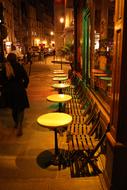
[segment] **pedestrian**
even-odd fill
[[[26,89],[28,85],[29,81],[29,77],[28,77],[27,73],[22,65],[17,61],[17,57],[16,54],[12,53],[9,53],[7,57],[7,59],[4,65],[2,72],[2,82],[4,89],[4,91],[6,102],[7,107],[11,108],[12,112],[12,116],[15,124],[14,126],[16,129],[16,134],[17,136],[21,136],[23,133],[23,125],[22,127],[24,116],[24,112],[25,108],[29,108],[29,101],[27,95]]]
[[[31,48],[29,48],[26,54],[26,60],[27,62],[25,63],[29,64],[29,76],[31,72],[32,58]]]

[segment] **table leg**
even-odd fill
[[[59,94],[62,94],[62,89],[59,89]]]
[[[55,138],[55,155],[58,155],[59,150],[58,152],[58,146],[57,133],[57,129],[54,130]]]
[[[62,112],[62,103],[60,101],[59,106],[59,110],[57,111]]]
[[[51,165],[53,165],[58,166],[59,164],[59,157],[58,159],[59,153],[58,144],[57,133],[57,129],[54,130],[54,136],[55,134],[54,138],[55,136],[55,148],[54,152],[55,151],[53,155],[50,151],[45,151],[40,155],[38,156],[37,161],[39,165],[43,168],[45,168]]]
[[[59,171],[61,168],[62,165],[64,169],[65,168],[68,166],[69,166],[68,154],[69,153],[63,150],[60,150],[59,152],[58,144],[57,133],[57,129],[54,130],[55,136],[55,155],[56,159],[54,160],[53,160],[52,164],[54,165],[58,165]]]

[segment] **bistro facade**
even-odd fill
[[[104,187],[111,190],[121,190],[127,188],[127,166],[126,162],[127,158],[127,103],[126,99],[127,95],[127,55],[126,51],[127,47],[127,14],[126,10],[127,6],[127,0],[90,0],[86,1],[80,0],[75,0],[74,3],[74,46],[74,60],[75,60],[73,68],[77,76],[83,83],[89,93],[89,96],[97,103],[99,108],[103,114],[104,120],[110,123],[110,131],[107,135],[106,147],[105,160],[105,168],[102,177],[102,182]]]

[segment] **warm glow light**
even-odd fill
[[[70,23],[69,17],[66,17],[66,21],[65,24],[66,22],[65,26],[68,27],[69,27]]]
[[[35,38],[35,45],[39,46],[40,42],[40,39],[39,38]]]
[[[54,32],[52,31],[51,30],[50,35],[54,35]]]
[[[62,16],[60,19],[60,23],[64,23],[64,18]]]
[[[8,41],[4,43],[8,46],[11,46],[12,42]]]
[[[55,41],[51,41],[51,44],[55,44]]]
[[[47,40],[43,40],[42,42],[45,46],[47,44]]]
[[[98,32],[97,34],[95,30],[94,32],[95,34],[95,49],[99,49],[99,45],[100,35]]]

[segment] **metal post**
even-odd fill
[[[62,55],[61,57],[61,71],[62,69]]]

